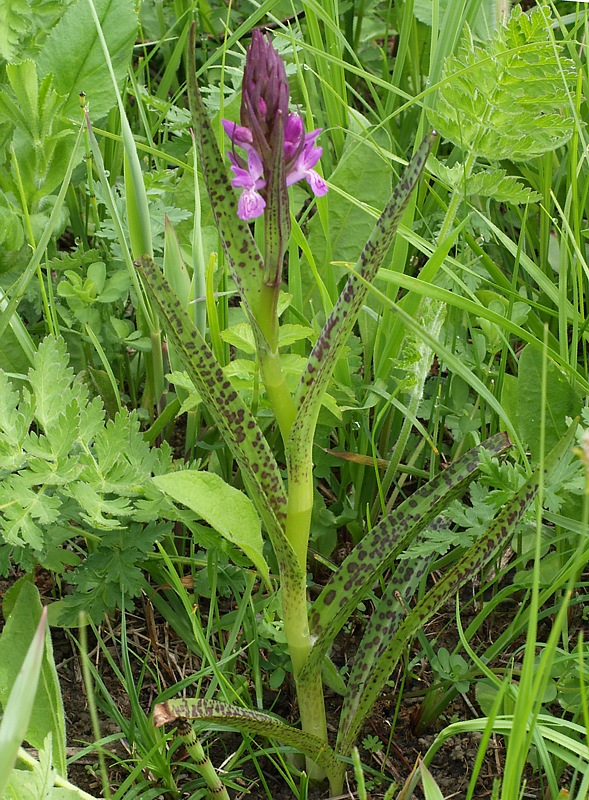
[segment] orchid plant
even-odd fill
[[[225,120],[222,125],[231,143],[228,155],[233,177],[229,176],[198,89],[194,59],[194,30],[189,41],[188,90],[200,161],[214,217],[231,272],[254,335],[263,383],[283,440],[287,477],[286,486],[273,452],[256,419],[222,369],[202,335],[149,255],[141,258],[137,264],[160,311],[169,338],[194,383],[202,401],[237,462],[244,482],[276,554],[284,631],[292,663],[300,715],[300,729],[262,712],[208,699],[172,700],[157,705],[153,713],[156,726],[179,719],[197,719],[271,737],[304,753],[311,778],[328,778],[332,795],[341,794],[346,763],[365,720],[411,638],[440,605],[455,596],[457,590],[507,542],[538,489],[538,476],[532,476],[500,513],[486,532],[410,611],[406,611],[417,586],[427,572],[429,561],[394,561],[452,499],[461,493],[476,474],[483,455],[497,456],[509,446],[507,435],[499,434],[463,456],[384,517],[360,541],[312,604],[308,602],[306,576],[313,498],[313,441],[319,410],[335,366],[391,242],[402,213],[421,176],[435,133],[429,134],[418,148],[376,225],[312,349],[295,393],[289,392],[278,353],[279,327],[277,308],[285,253],[291,229],[288,186],[305,179],[315,197],[325,196],[328,186],[316,169],[322,151],[317,142],[320,130],[305,133],[302,117],[289,109],[289,88],[284,65],[268,37],[255,30],[246,56],[239,124]],[[386,569],[391,573],[357,652],[345,691],[336,745],[328,741],[321,671],[337,633]],[[264,253],[260,252],[248,223],[263,215]],[[566,442],[551,457],[556,465],[568,446]]]

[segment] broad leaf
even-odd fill
[[[548,358],[546,365],[546,378],[548,390],[544,407],[542,399],[542,377],[544,356],[542,352],[528,344],[522,351],[519,359],[518,376],[506,383],[504,394],[510,409],[515,410],[515,425],[523,441],[529,446],[533,459],[537,464],[540,453],[540,439],[542,430],[544,431],[546,452],[552,449],[566,431],[566,417],[573,418],[580,413],[583,403],[581,396],[554,363]]]
[[[474,448],[422,487],[371,530],[352,551],[329,581],[311,608],[309,619],[311,633],[317,638],[299,679],[303,681],[311,679],[336,635],[355,607],[370,590],[380,574],[448,504],[453,499],[462,493],[470,481],[476,476],[480,463],[480,448]],[[479,446],[492,455],[498,455],[510,445],[506,434],[498,434]]]
[[[269,584],[269,569],[263,554],[263,543],[260,520],[250,499],[242,492],[226,483],[220,476],[209,472],[190,470],[185,470],[153,478],[154,483],[164,492],[196,513],[229,541],[241,548],[259,570],[265,581]]]
[[[44,745],[39,751],[38,758],[28,762],[29,769],[16,769],[11,772],[5,792],[2,796],[2,800],[80,800],[93,800],[92,796],[86,793],[81,794],[81,790],[71,785],[67,788],[55,785],[57,775],[51,761],[51,737],[47,736]]]
[[[39,71],[42,76],[52,74],[60,94],[66,97],[64,114],[77,120],[80,116],[79,92],[86,92],[93,119],[105,115],[114,105],[114,89],[89,6],[89,0],[77,0],[65,13],[48,37],[38,58]],[[116,78],[119,82],[125,77],[137,32],[138,19],[133,0],[93,0],[109,51]]]
[[[308,756],[328,773],[339,770],[339,763],[333,751],[326,742],[311,734],[306,733],[285,723],[277,717],[250,709],[235,706],[214,700],[190,699],[186,700],[172,700],[156,705],[153,714],[154,724],[158,727],[181,718],[219,724],[251,734],[259,734],[279,741],[284,744],[295,748],[300,752]]]
[[[314,215],[309,224],[308,244],[319,269],[338,270],[329,261],[354,263],[371,233],[374,223],[370,208],[382,208],[391,196],[390,162],[379,148],[390,149],[390,142],[384,131],[371,129],[370,123],[358,113],[350,113],[350,129],[345,142],[344,149],[335,169],[329,178],[330,184],[335,190],[329,194],[329,228],[325,232],[320,215]]]
[[[444,603],[452,599],[463,584],[477,574],[501,548],[510,541],[518,524],[538,492],[539,476],[537,471],[521,487],[510,502],[506,504],[483,535],[454,566],[435,585],[404,619],[393,639],[388,641],[378,661],[367,664],[362,674],[357,670],[354,684],[349,683],[341,714],[337,750],[344,755],[348,754],[354,744],[363,723],[373,706],[409,641]],[[548,456],[545,467],[547,475],[545,481],[549,483],[549,474],[558,467],[572,445],[577,426],[573,423],[565,437]],[[362,646],[356,658],[362,659]]]

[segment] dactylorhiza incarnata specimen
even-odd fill
[[[273,207],[282,207],[288,212],[286,188],[305,178],[316,196],[323,196],[328,190],[327,184],[314,168],[322,154],[322,147],[315,145],[320,129],[305,134],[302,118],[297,114],[288,112],[289,87],[284,64],[271,42],[260,30],[253,30],[251,45],[247,50],[242,87],[242,98],[240,112],[241,125],[225,120],[222,124],[234,148],[228,153],[234,177],[231,185],[242,190],[238,205],[238,216],[244,220],[254,219]],[[244,158],[235,151],[236,146],[245,152]]]

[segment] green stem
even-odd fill
[[[292,662],[296,685],[302,730],[318,737],[324,741],[328,742],[322,681],[319,669],[313,680],[307,680],[303,683],[299,682],[298,677],[309,655],[312,645],[308,622],[306,577],[308,545],[313,505],[312,435],[305,452],[287,453],[288,477],[289,475],[286,535],[295,552],[300,568],[300,580],[283,583],[282,595],[284,630]],[[326,773],[307,758],[307,770],[312,780],[322,780]]]
[[[296,414],[296,410],[290,393],[288,389],[280,362],[280,357],[278,351],[272,352],[268,350],[259,353],[260,366],[264,385],[282,435],[283,441],[286,442]]]
[[[327,731],[322,682],[320,673],[314,681],[306,681],[304,685],[298,681],[298,677],[311,649],[311,638],[308,624],[306,580],[306,571],[303,570],[300,581],[290,583],[284,582],[282,588],[282,597],[284,630],[293,667],[300,715],[301,728],[306,733],[313,734],[327,743]],[[311,759],[306,758],[307,771],[312,780],[320,781],[325,777],[324,770],[316,765]]]
[[[457,188],[453,192],[438,238],[438,242],[444,242],[450,232],[460,203],[464,197],[464,193]],[[469,177],[475,164],[476,158],[471,152],[467,156],[464,167],[464,178],[465,182]]]
[[[184,744],[189,754],[194,761],[195,767],[205,781],[209,790],[211,796],[217,800],[230,800],[227,790],[215,770],[210,760],[204,751],[190,723],[186,720],[180,720],[178,724],[178,737]]]

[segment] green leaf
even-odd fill
[[[20,54],[20,43],[24,34],[28,32],[31,25],[31,10],[28,0],[0,0],[0,57],[9,62],[16,61]]]
[[[449,188],[458,190],[466,196],[477,196],[490,197],[499,202],[509,202],[515,204],[536,202],[540,199],[540,195],[519,181],[516,176],[508,175],[504,169],[488,169],[477,172],[471,172],[467,177],[464,165],[457,164],[450,168],[431,155],[428,159],[428,169],[443,181]]]
[[[21,578],[7,593],[8,604],[13,605],[0,639],[0,704],[6,711],[9,696],[30,643],[34,636],[41,617],[42,607],[37,589],[29,578]],[[57,672],[55,666],[50,636],[47,630],[39,683],[32,714],[25,738],[33,746],[40,749],[47,735],[51,733],[53,753],[52,762],[61,776],[66,776],[66,754],[65,719]]]
[[[209,472],[185,470],[153,478],[155,485],[175,500],[188,507],[206,521],[229,541],[241,548],[259,570],[265,581],[269,584],[269,570],[263,554],[263,543],[260,520],[250,499],[242,492],[229,485],[218,475]]]
[[[382,130],[371,131],[369,122],[355,111],[350,116],[350,127],[341,157],[329,180],[334,189],[329,195],[329,230],[324,232],[319,215],[315,215],[309,225],[308,243],[319,270],[335,268],[326,261],[339,261],[355,263],[358,255],[372,231],[374,220],[368,209],[384,207],[391,194],[391,170],[390,163],[378,146],[389,148],[390,144]]]
[[[76,119],[80,118],[80,92],[85,92],[93,119],[103,116],[113,107],[115,98],[114,90],[87,0],[77,0],[65,13],[48,37],[38,58],[40,76],[52,74],[55,85],[65,97],[64,115]],[[137,33],[138,19],[133,0],[93,0],[108,47],[117,81],[121,82],[125,76],[133,51],[133,46]]]
[[[440,789],[435,780],[423,762],[420,761],[419,768],[420,773],[424,790],[425,800],[444,800],[444,797]]]
[[[297,399],[297,414],[287,448],[292,452],[299,446],[308,444],[309,435],[321,402],[321,397],[326,388],[338,358],[353,327],[368,292],[367,284],[373,281],[390,246],[404,210],[424,168],[427,157],[436,135],[430,133],[422,142],[407,167],[397,186],[376,223],[357,263],[354,270],[365,282],[360,281],[353,273],[349,278],[332,311],[309,357],[306,369],[301,378]]]
[[[538,491],[539,476],[537,471],[523,484],[513,498],[502,509],[484,534],[434,586],[403,620],[393,639],[387,642],[378,661],[370,663],[364,672],[353,685],[349,683],[340,718],[337,751],[345,755],[350,752],[365,720],[411,638],[415,635],[442,605],[455,597],[461,586],[486,565],[499,549],[509,543],[518,524]],[[550,453],[545,462],[546,484],[553,472],[557,470],[563,458],[568,457],[577,426],[573,424],[566,435]],[[360,652],[356,657],[362,657]]]
[[[299,569],[294,552],[283,531],[286,514],[286,495],[276,460],[253,414],[233,388],[212,352],[170,289],[169,285],[151,258],[143,256],[139,263],[149,290],[159,307],[168,331],[187,372],[229,448],[239,464],[243,477],[266,527],[279,563],[283,579],[287,582],[300,579]]]
[[[562,146],[573,135],[574,117],[566,105],[567,90],[574,90],[576,72],[572,61],[563,55],[563,47],[553,41],[548,8],[537,9],[527,15],[516,5],[507,25],[499,28],[496,37],[484,45],[475,45],[468,26],[456,54],[447,58],[438,90],[434,109],[428,109],[429,121],[442,135],[472,155],[494,161],[505,159],[521,162]]]
[[[3,457],[5,453],[21,449],[31,420],[26,418],[17,408],[19,395],[14,389],[11,382],[2,370],[0,370],[0,452]],[[2,466],[6,467],[4,459],[2,457]]]
[[[46,615],[44,615],[29,646],[18,674],[15,679],[8,699],[4,704],[4,715],[0,723],[0,795],[4,797],[4,791],[10,774],[14,766],[20,746],[26,734],[33,708],[33,704],[41,669],[46,625]]]
[[[547,391],[545,403],[545,414],[542,418],[542,377],[544,354],[528,344],[520,354],[517,380],[512,380],[505,384],[504,392],[508,406],[516,409],[516,427],[522,439],[529,447],[533,459],[537,464],[540,454],[540,443],[541,431],[544,430],[546,452],[550,451],[567,430],[566,417],[573,418],[580,413],[583,403],[582,397],[553,362],[548,359],[546,363],[546,371]]]
[[[476,475],[480,464],[480,449],[484,449],[494,456],[503,452],[510,443],[505,434],[497,434],[479,447],[468,451],[460,459],[422,487],[371,530],[352,551],[329,581],[311,608],[309,615],[309,623],[312,635],[317,637],[310,655],[299,677],[300,682],[311,678],[338,632],[352,611],[373,586],[374,582],[392,560],[411,543],[421,530],[448,505],[450,501],[460,494]],[[414,570],[411,564],[400,565],[400,570]]]
[[[33,368],[29,372],[29,379],[34,399],[34,414],[36,420],[45,432],[53,425],[65,408],[75,397],[71,387],[73,376],[73,369],[68,365],[69,359],[64,339],[48,336],[41,343],[35,356]]]
[[[477,10],[473,30],[479,39],[486,39],[503,23],[502,16],[504,4],[495,0],[486,0],[472,7]],[[417,19],[431,27],[433,14],[433,5],[431,0],[414,0],[413,13]],[[452,0],[438,0],[438,20],[440,29],[444,22],[445,16],[448,12],[448,6],[452,11]]]
[[[339,763],[333,751],[327,743],[315,736],[304,732],[287,724],[277,717],[250,709],[239,707],[213,700],[191,699],[187,700],[172,700],[155,706],[153,714],[154,723],[157,727],[182,718],[220,724],[230,728],[253,734],[259,734],[295,748],[300,752],[308,756],[328,773],[339,771]]]
[[[52,192],[62,182],[71,153],[74,131],[71,124],[62,119],[63,97],[57,93],[50,74],[38,79],[36,63],[29,59],[17,64],[10,64],[5,68],[9,86],[0,87],[0,117],[14,126],[12,138],[13,158],[11,182],[14,193],[18,196],[21,183],[31,212],[39,211],[41,200]],[[46,214],[43,219],[46,225]]]

